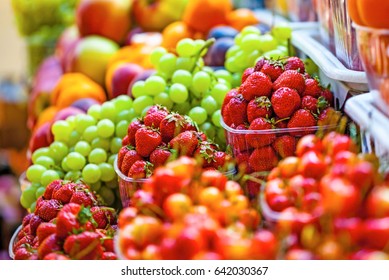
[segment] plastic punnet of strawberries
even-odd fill
[[[316,133],[318,126],[329,128],[331,123],[331,115],[336,111],[333,107],[334,99],[332,92],[321,85],[318,79],[306,73],[303,61],[297,57],[291,57],[280,60],[270,60],[262,57],[254,67],[246,69],[242,77],[241,87],[233,89],[227,93],[222,106],[222,113],[223,121],[226,126],[227,142],[231,147],[238,164],[246,164],[246,173],[269,171],[276,166],[279,160],[294,155],[298,139],[307,134]]]
[[[48,185],[43,195],[38,198],[35,211],[25,216],[22,222],[22,227],[17,236],[16,241],[13,245],[14,259],[19,260],[34,260],[38,259],[42,260],[62,260],[73,259],[80,260],[117,259],[113,244],[113,238],[117,228],[117,215],[115,209],[104,206],[100,204],[98,199],[88,186],[84,184],[60,180],[56,180]]]

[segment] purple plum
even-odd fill
[[[234,45],[234,39],[232,38],[224,37],[226,38],[221,38],[217,40],[216,41],[209,49],[205,57],[205,64],[208,66],[224,66],[225,58],[226,53],[228,49]]]

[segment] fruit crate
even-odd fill
[[[361,148],[363,153],[373,153],[380,159],[381,165],[384,171],[388,171],[387,167],[389,163],[389,130],[387,129],[389,126],[389,117],[385,116],[374,104],[374,100],[378,98],[379,92],[373,91],[366,94],[351,98],[346,102],[345,111],[348,115],[358,126],[361,132],[360,135]]]

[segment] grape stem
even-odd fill
[[[216,39],[215,38],[211,38],[207,40],[203,46],[194,56],[196,62],[191,70],[192,74],[193,73],[197,65],[197,62],[201,56],[201,55],[204,50],[208,50],[210,46],[211,46],[215,43]]]

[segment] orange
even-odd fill
[[[229,25],[234,28],[240,31],[241,30],[245,27],[251,25],[255,25],[259,23],[259,20],[251,10],[245,8],[241,8],[230,12],[227,16],[227,20]]]
[[[347,2],[347,6],[348,12],[352,20],[359,25],[363,25],[362,19],[360,17],[357,5],[357,1],[359,0],[348,0]]]
[[[188,2],[188,3],[183,16],[183,21],[191,28],[196,31],[204,33],[208,33],[210,29],[218,25],[227,25],[227,16],[233,9],[232,1],[228,0],[192,0]]]
[[[169,51],[174,50],[177,44],[181,39],[188,38],[192,38],[193,34],[187,24],[181,21],[176,21],[167,26],[162,32],[162,46],[169,50]]]
[[[385,0],[356,0],[357,7],[359,16],[363,25],[375,28],[380,28],[389,29],[389,1]],[[358,16],[355,21],[358,22]]]

